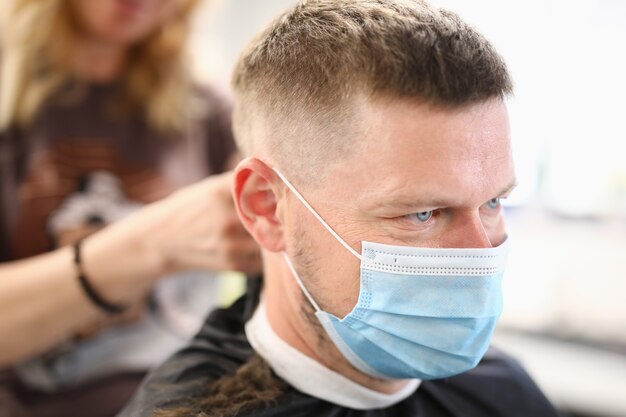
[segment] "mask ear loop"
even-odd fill
[[[295,277],[296,281],[311,304],[314,308],[316,312],[321,311],[321,309],[315,301],[304,285],[301,279],[295,269],[289,257],[286,252],[282,252],[284,258],[293,276]]]
[[[326,222],[317,212],[305,199],[297,190],[277,169],[273,168],[274,171],[291,191],[302,203],[317,219],[327,230],[340,243],[351,253],[360,260],[362,259],[361,255],[345,242]]]

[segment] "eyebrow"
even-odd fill
[[[518,183],[516,178],[514,178],[509,185],[506,186],[501,192],[497,194],[497,197],[501,197],[509,193],[515,188],[517,187]]]
[[[385,206],[391,206],[391,204],[394,208],[407,209],[413,209],[417,207],[440,207],[438,208],[452,207],[453,205],[450,200],[440,199],[432,199],[425,198],[416,200],[408,201],[409,200],[401,201],[393,201],[393,203],[389,202],[389,204],[382,204]],[[501,198],[512,191],[518,184],[517,180],[514,179],[498,193],[492,198]]]

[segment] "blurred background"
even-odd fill
[[[505,204],[513,247],[505,282],[505,309],[494,344],[519,358],[548,396],[568,416],[626,416],[626,134],[624,127],[626,87],[626,2],[615,0],[530,0],[522,2],[487,0],[436,0],[432,3],[456,12],[476,27],[494,44],[508,64],[515,83],[515,97],[509,104],[519,187]],[[230,0],[204,4],[198,16],[191,46],[197,74],[227,85],[229,72],[239,52],[249,38],[277,13],[294,2],[287,0],[258,1]]]
[[[517,357],[566,417],[626,417],[626,215],[626,134],[624,130],[626,86],[626,2],[618,0],[529,0],[522,2],[487,0],[433,0],[432,3],[456,12],[479,29],[496,46],[508,64],[515,83],[515,97],[509,101],[513,142],[519,186],[505,204],[513,249],[505,282],[505,309],[493,344]],[[248,40],[274,16],[292,4],[294,0],[203,0],[195,17],[189,49],[195,76],[228,93],[230,72],[238,55]],[[219,300],[226,304],[243,290],[243,281],[230,278],[219,281]],[[187,325],[191,334],[199,323]],[[0,4],[0,16],[5,4],[3,0]]]

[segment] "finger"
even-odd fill
[[[260,251],[257,252],[241,253],[235,257],[227,258],[198,253],[188,253],[178,258],[178,270],[191,269],[200,269],[214,272],[225,271],[237,271],[254,274],[261,272],[262,266],[262,260]]]
[[[260,251],[250,255],[244,259],[238,264],[238,268],[236,270],[243,272],[247,274],[254,274],[256,275],[261,273],[263,268],[262,256]]]
[[[260,263],[260,249],[257,243],[249,236],[243,236],[238,238],[222,239],[217,241],[211,238],[186,243],[176,254],[176,263],[186,268],[192,268],[199,267],[216,271],[221,270],[238,270],[254,268]]]
[[[262,255],[261,250],[255,240],[248,240],[247,241],[238,243],[240,250],[231,258],[232,266],[235,270],[247,273],[258,273],[261,271],[262,263]]]
[[[232,240],[232,249],[231,254],[234,257],[242,256],[246,257],[251,255],[260,253],[260,247],[254,239],[248,235],[239,237]]]
[[[227,235],[234,239],[239,239],[253,241],[255,240],[253,238],[248,231],[243,225],[242,223],[238,221],[237,224],[233,224],[228,231],[230,233]]]
[[[214,234],[221,239],[229,239],[238,237],[249,236],[249,234],[237,215],[233,209],[228,209],[222,208],[220,214],[217,215],[211,218],[206,218],[202,220],[202,229],[209,234]]]

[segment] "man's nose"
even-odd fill
[[[478,211],[474,212],[467,212],[457,216],[450,225],[450,229],[446,236],[445,247],[456,248],[488,248],[493,247],[492,243],[482,221]]]

